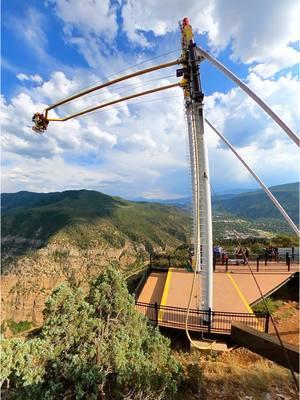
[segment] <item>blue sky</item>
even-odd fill
[[[180,40],[178,20],[189,14],[194,30],[197,44],[209,51],[243,80],[274,109],[291,128],[299,134],[299,30],[298,26],[299,2],[295,0],[272,0],[246,2],[218,0],[170,1],[49,0],[2,1],[2,192],[13,192],[21,190],[48,191],[85,188],[130,198],[180,198],[190,194],[190,184],[183,102],[180,88],[132,101],[104,112],[100,112],[63,123],[52,123],[44,136],[37,136],[31,129],[31,115],[57,100],[122,71],[122,74],[174,59],[179,56]],[[205,62],[201,66],[202,83],[205,95],[205,110],[207,118],[229,139],[269,186],[298,180],[298,154],[295,144],[243,93],[214,67]],[[212,185],[217,192],[234,188],[252,188],[258,185],[207,127],[206,131],[208,142]],[[63,115],[110,99],[177,81],[173,67],[134,80],[57,109],[53,115]]]

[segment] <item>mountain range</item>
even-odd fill
[[[215,216],[219,214],[240,218],[245,218],[252,221],[271,219],[276,219],[280,225],[280,229],[287,230],[281,225],[282,216],[265,192],[261,189],[234,189],[215,193],[212,193],[212,203],[213,213]],[[268,188],[286,210],[295,223],[299,225],[299,183],[292,183],[274,186]],[[191,209],[192,198],[188,197],[169,200],[167,199],[161,200],[157,199],[147,200],[148,201],[157,202],[163,204],[172,205],[183,208]]]
[[[54,287],[66,280],[71,280],[77,285],[82,285],[110,264],[115,264],[127,277],[133,276],[144,268],[151,252],[172,252],[180,246],[190,241],[192,229],[191,206],[190,198],[181,203],[167,204],[128,201],[117,197],[112,197],[99,192],[86,190],[72,190],[64,192],[44,193],[21,192],[15,193],[2,193],[1,198],[2,222],[1,228],[2,260],[2,320],[28,320],[38,324],[42,322],[44,301]],[[280,232],[290,232],[289,227],[262,191],[256,191],[247,193],[226,193],[213,200],[213,224],[214,240],[234,238],[236,231],[240,238],[254,237],[269,238]],[[270,188],[297,223],[299,198],[298,184],[294,183]]]

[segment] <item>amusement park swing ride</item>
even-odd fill
[[[204,118],[203,110],[204,104],[204,95],[202,91],[199,65],[206,60],[211,63],[233,81],[263,109],[294,142],[299,146],[299,137],[281,120],[277,114],[244,83],[209,53],[195,45],[192,28],[187,17],[180,24],[182,41],[181,45],[182,49],[180,58],[176,60],[131,73],[100,84],[63,99],[49,106],[41,113],[35,113],[33,117],[33,131],[44,134],[50,122],[63,122],[135,98],[181,86],[183,90],[188,133],[189,153],[192,181],[193,205],[193,234],[194,254],[193,273],[187,272],[189,278],[184,281],[181,276],[176,280],[171,268],[163,274],[163,283],[160,295],[155,301],[155,307],[149,308],[137,307],[151,319],[155,319],[157,324],[163,326],[171,326],[171,309],[173,305],[177,307],[173,313],[176,317],[177,327],[188,331],[193,329],[207,332],[207,325],[211,329],[218,320],[218,315],[210,313],[223,306],[227,299],[232,296],[231,308],[231,316],[236,312],[236,320],[244,313],[252,311],[248,304],[261,297],[258,292],[252,299],[245,298],[242,288],[246,285],[242,279],[238,282],[228,275],[227,286],[220,282],[220,278],[214,274],[213,257],[211,193],[207,146],[204,127],[205,121],[219,137],[239,159],[257,181],[283,216],[294,232],[299,236],[299,230],[282,206],[261,180],[228,141],[209,121]],[[180,65],[176,72],[176,76],[181,78],[180,82],[159,87],[106,102],[60,118],[49,118],[49,111],[81,97],[135,77],[173,66]],[[266,278],[264,282],[264,294],[269,293],[274,287],[278,287],[290,277],[292,273],[279,276],[274,280]],[[154,288],[151,289],[151,275],[150,273],[138,300],[141,304],[149,303],[153,295]],[[173,290],[177,293],[182,290],[185,282],[187,287],[181,308],[167,300],[171,290],[173,278]],[[196,329],[192,322],[193,315],[188,316],[192,304],[202,315],[202,324]],[[199,295],[195,302],[193,288],[196,276],[200,277],[198,284]],[[252,315],[253,325],[257,323],[258,317]],[[151,318],[152,312],[156,311],[156,317]],[[146,296],[147,289],[151,293]],[[222,289],[217,290],[218,284]],[[156,278],[154,273],[152,281]]]

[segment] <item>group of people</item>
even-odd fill
[[[265,248],[265,259],[269,261],[278,261],[279,257],[278,246],[274,246],[270,245]]]
[[[235,249],[235,253],[236,259],[240,259],[247,258],[248,260],[249,256],[249,250],[246,246],[244,249],[241,247],[236,247]]]
[[[222,264],[225,264],[229,257],[227,252],[225,248],[222,247],[218,244],[213,247],[213,256],[215,261],[218,262],[222,261]],[[241,260],[248,259],[249,257],[249,250],[246,246],[245,248],[240,247],[236,247],[234,251],[235,253],[235,257],[236,261]]]
[[[224,264],[228,258],[228,255],[226,249],[221,247],[220,245],[217,245],[213,247],[213,256],[215,261],[218,262],[221,260],[223,265]]]

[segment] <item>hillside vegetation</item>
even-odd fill
[[[38,193],[22,192],[11,194],[2,194],[2,224],[1,228],[2,258],[2,320],[18,322],[28,321],[38,325],[43,321],[42,312],[45,300],[55,286],[65,281],[72,281],[81,286],[86,284],[112,263],[127,277],[133,276],[143,269],[149,260],[149,253],[156,252],[172,253],[178,247],[190,242],[192,223],[190,210],[172,205],[155,203],[127,201],[117,197],[113,197],[94,191],[81,190],[50,193]],[[260,238],[269,241],[276,232],[290,231],[282,219],[271,218],[249,220],[230,213],[224,214],[216,212],[213,221],[214,241],[235,239],[236,231],[240,238]],[[260,199],[260,194],[235,195],[228,204],[236,202],[236,209],[232,209],[232,213],[239,209],[240,198],[250,206],[240,210],[245,214],[253,207],[260,209],[259,203],[248,199]]]
[[[101,245],[108,246],[118,249],[124,248],[126,241],[133,243],[144,253],[149,252],[158,247],[163,249],[187,241],[189,236],[190,221],[185,211],[176,208],[158,204],[130,202],[119,198],[111,197],[95,191],[80,190],[57,193],[41,194],[26,192],[2,195],[2,229],[4,265],[12,261],[8,256],[19,255],[31,248],[43,247],[57,238],[63,243],[67,243],[81,249],[89,249]]]
[[[153,252],[172,251],[190,239],[190,219],[184,210],[160,204],[142,203],[132,202],[93,191],[81,190],[58,193],[40,194],[24,192],[2,195],[2,288],[2,321],[33,321],[34,325],[42,324],[44,302],[54,287],[65,281],[71,281],[85,288],[92,279],[113,263],[126,277],[134,275],[144,268],[149,259],[149,253]]]
[[[148,325],[145,317],[135,310],[134,299],[128,293],[124,279],[113,267],[110,267],[91,283],[87,296],[80,288],[63,285],[56,289],[45,303],[45,321],[40,336],[25,341],[18,339],[3,340],[1,344],[1,382],[10,378],[14,398],[27,399],[56,399],[60,398],[79,399],[129,399],[133,400],[148,399],[174,399],[181,379],[181,367],[172,355],[168,340],[161,335],[158,330]]]
[[[213,200],[215,213],[223,213],[225,212],[241,218],[268,223],[268,218],[272,221],[277,220],[284,222],[283,218],[280,213],[263,190],[253,191],[252,192],[221,196],[216,196]],[[282,205],[296,224],[299,224],[299,183],[291,183],[268,188]]]
[[[195,400],[201,398],[209,400],[224,400],[279,398],[297,399],[288,370],[280,367],[244,349],[235,350],[219,355],[213,352],[204,354],[194,351],[190,353],[171,350],[171,341],[160,334],[158,330],[147,323],[147,319],[134,308],[134,298],[129,295],[124,278],[114,267],[109,267],[90,283],[86,294],[81,288],[68,284],[64,284],[55,289],[46,301],[44,313],[45,319],[43,327],[25,338],[2,339],[0,352],[2,393],[4,399],[81,399],[180,400]]]
[[[105,220],[113,224],[120,233],[127,235],[134,240],[139,239],[142,243],[146,240],[160,243],[161,241],[158,237],[158,232],[177,237],[181,240],[186,240],[186,230],[187,220],[184,212],[173,207],[156,204],[137,202],[132,202],[109,196],[99,192],[84,190],[78,191],[67,191],[60,193],[41,194],[26,192],[21,192],[14,194],[2,194],[2,212],[3,218],[2,235],[21,235],[28,238],[47,240],[62,229],[81,223],[96,224]],[[78,239],[74,232],[74,240]]]

